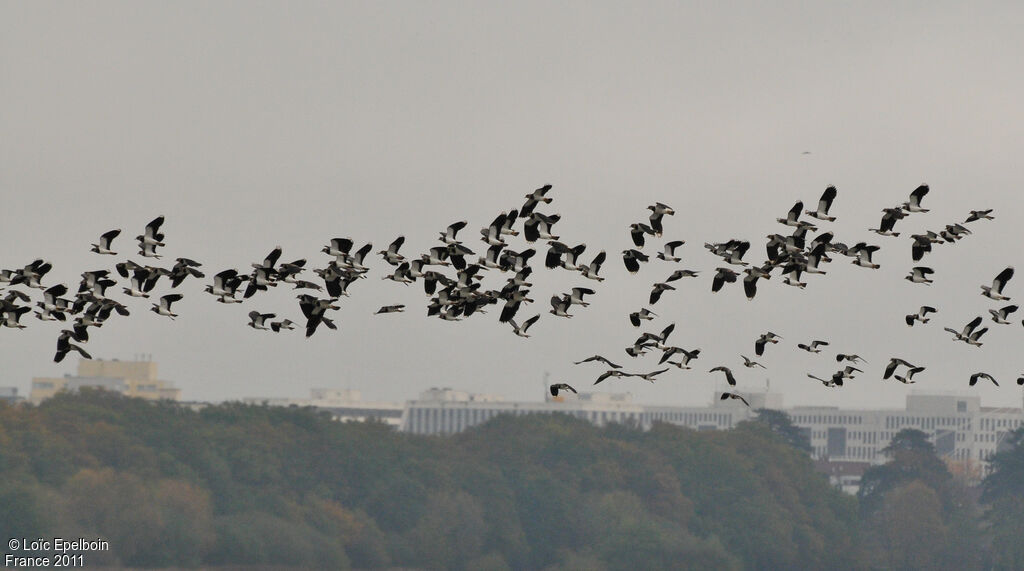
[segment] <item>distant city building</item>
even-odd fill
[[[77,375],[66,375],[60,378],[33,378],[29,401],[37,404],[63,390],[74,392],[83,387],[104,389],[129,397],[135,397],[153,400],[167,399],[172,400],[180,400],[180,390],[167,381],[159,380],[157,374],[157,364],[152,361],[130,361],[91,359],[81,359],[78,364]]]
[[[448,388],[433,388],[421,393],[419,400],[406,403],[401,423],[401,430],[417,434],[452,434],[485,422],[499,414],[563,413],[584,419],[600,426],[610,422],[642,424],[644,407],[633,402],[630,394],[584,393],[570,397],[549,397],[543,402],[512,402],[488,395],[477,395]]]
[[[275,406],[295,406],[304,407],[308,406],[329,412],[334,420],[343,421],[360,421],[372,420],[383,422],[396,428],[401,425],[404,406],[399,403],[362,401],[360,391],[348,389],[312,389],[310,399],[264,398],[247,398],[242,401],[249,404],[265,404]]]
[[[987,461],[1000,447],[1010,432],[1024,424],[1024,410],[1017,408],[981,408],[979,397],[973,395],[912,393],[907,396],[905,410],[840,409],[836,407],[806,407],[784,408],[781,394],[767,392],[741,393],[750,403],[750,408],[737,400],[720,401],[721,392],[716,392],[711,406],[695,407],[652,406],[636,404],[628,394],[583,393],[566,397],[547,398],[544,402],[513,402],[447,389],[431,389],[406,405],[401,427],[403,431],[419,434],[451,434],[481,423],[499,414],[563,413],[601,425],[613,422],[631,424],[647,430],[655,422],[663,422],[699,430],[723,430],[756,416],[756,409],[765,408],[786,411],[795,425],[809,437],[812,457],[837,485],[848,491],[857,489],[862,471],[871,465],[886,463],[888,459],[883,451],[897,432],[906,428],[918,429],[928,434],[938,454],[946,460],[952,470],[974,483],[987,474]]]
[[[15,404],[24,400],[24,397],[18,395],[18,391],[17,387],[0,387],[0,402],[5,402],[9,404]]]
[[[750,403],[750,407],[735,399],[721,400],[721,392],[715,392],[710,406],[654,406],[635,403],[631,394],[589,393],[548,396],[542,401],[520,402],[448,388],[430,388],[419,395],[418,399],[404,403],[362,402],[359,391],[315,389],[309,399],[246,399],[246,402],[290,406],[310,406],[329,411],[336,420],[378,419],[406,432],[424,435],[454,434],[483,423],[501,414],[563,413],[599,425],[618,423],[648,429],[657,421],[703,431],[729,429],[746,420],[755,419],[758,409],[782,410],[808,436],[817,469],[828,476],[834,485],[850,493],[856,492],[864,469],[889,461],[884,451],[897,431],[909,428],[924,431],[952,472],[975,484],[988,473],[988,460],[1001,448],[1009,433],[1024,424],[1024,408],[982,408],[979,397],[954,393],[938,394],[915,391],[907,396],[904,410],[852,409],[818,406],[785,407],[781,394],[765,391],[740,394]]]

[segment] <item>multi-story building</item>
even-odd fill
[[[360,421],[373,420],[386,423],[397,428],[401,425],[404,407],[401,403],[362,401],[361,391],[349,389],[312,389],[310,399],[264,398],[247,398],[242,401],[249,404],[265,404],[275,406],[283,406],[314,407],[329,412],[334,420],[343,421]]]
[[[29,401],[37,404],[63,390],[75,392],[83,387],[98,388],[116,392],[125,396],[156,400],[164,399],[179,400],[180,390],[167,381],[158,379],[156,362],[146,360],[132,361],[83,359],[78,362],[77,374],[56,378],[33,378]]]
[[[869,465],[887,462],[884,450],[897,432],[906,428],[918,429],[929,435],[939,455],[945,459],[953,471],[972,481],[977,481],[986,474],[988,460],[1010,432],[1024,424],[1024,410],[1017,408],[981,408],[979,397],[973,395],[913,393],[907,396],[905,410],[841,409],[834,407],[797,407],[786,410],[780,394],[767,392],[742,394],[750,403],[749,407],[736,400],[722,400],[716,391],[711,406],[695,407],[650,406],[634,403],[630,394],[581,393],[577,396],[549,398],[542,402],[512,402],[450,389],[431,389],[406,405],[401,424],[401,430],[419,434],[447,434],[461,431],[501,414],[564,413],[601,425],[611,422],[627,423],[646,429],[657,421],[703,430],[723,430],[754,417],[757,409],[766,408],[786,411],[794,424],[806,432],[812,447],[812,457],[846,490],[855,490],[861,474]]]
[[[0,388],[0,402],[5,402],[9,404],[15,404],[24,400],[23,396],[19,396],[17,387],[10,387],[4,386]]]
[[[433,388],[421,394],[419,400],[406,403],[401,421],[401,430],[417,434],[446,434],[455,433],[484,422],[500,414],[520,415],[534,413],[565,413],[601,425],[611,422],[643,424],[644,407],[632,402],[631,394],[583,393],[570,399],[563,396],[549,397],[544,402],[510,402],[494,396],[473,394],[448,388]]]

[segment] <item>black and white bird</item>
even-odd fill
[[[163,242],[164,236],[159,230],[164,221],[164,217],[161,215],[152,220],[145,228],[144,234],[137,236],[136,239],[139,243],[140,247],[140,254],[145,257],[161,258],[156,253],[155,248],[166,245]]]
[[[640,268],[640,262],[649,262],[649,257],[638,250],[632,249],[622,251],[624,264],[629,273],[634,274],[638,272]]]
[[[171,282],[171,287],[174,288],[181,284],[187,277],[201,278],[206,277],[204,273],[196,268],[201,267],[202,264],[191,259],[178,257],[175,264],[167,274]],[[293,267],[300,262],[304,264],[306,260],[298,260],[290,265]]]
[[[270,324],[270,328],[275,332],[279,332],[282,330],[294,330],[295,328],[294,322],[288,319],[283,319],[282,321],[272,322]]]
[[[689,362],[699,357],[701,349],[688,350],[678,347],[671,347],[664,352],[659,364],[666,363],[673,365],[681,369],[690,369]],[[682,355],[678,361],[673,361],[669,358],[676,355]]]
[[[530,327],[539,320],[540,316],[539,314],[526,320],[521,326],[516,323],[514,319],[510,319],[509,322],[512,327],[515,334],[521,337],[527,338],[530,336],[526,333]]]
[[[404,236],[400,236],[390,243],[387,249],[378,252],[389,265],[398,266],[405,261],[405,257],[399,254],[399,250],[404,243]]]
[[[616,364],[607,359],[600,355],[595,355],[582,360],[573,363],[577,365],[588,362],[600,362],[615,369],[621,368],[621,365]]]
[[[972,375],[969,380],[969,386],[973,386],[977,383],[979,379],[986,379],[992,382],[995,386],[999,386],[998,382],[989,374],[984,372],[979,372]]]
[[[813,340],[809,345],[801,343],[797,345],[797,347],[806,351],[814,353],[820,353],[822,350],[817,347],[829,345],[829,342],[820,340]]]
[[[404,304],[398,304],[394,305],[386,305],[379,308],[374,314],[384,314],[391,313],[404,312],[405,306]]]
[[[995,218],[990,215],[993,209],[989,209],[985,210],[971,210],[969,216],[965,219],[965,223],[967,223],[983,219],[989,220],[993,220]]]
[[[631,313],[629,317],[631,324],[636,327],[639,327],[642,320],[651,320],[658,315],[644,307],[640,311]]]
[[[551,231],[555,223],[559,221],[561,215],[555,214],[549,216],[534,212],[524,224],[524,236],[527,242],[532,243],[539,239],[550,240],[558,240],[559,236],[551,234]]]
[[[934,270],[928,267],[918,266],[912,268],[911,273],[904,278],[913,283],[923,283],[927,285],[932,284],[934,280],[928,278],[928,276],[934,273]]]
[[[909,368],[915,368],[915,365],[901,358],[892,357],[886,367],[883,375],[883,379],[888,379],[893,376],[894,373],[898,367],[903,366]]]
[[[656,304],[660,298],[663,292],[670,290],[675,290],[676,288],[666,283],[655,283],[649,297],[649,303],[652,305]]]
[[[875,229],[868,229],[868,230],[880,235],[885,236],[898,237],[901,233],[893,231],[895,223],[905,215],[902,210],[894,209],[886,209],[880,222],[879,228]]]
[[[1002,295],[1002,291],[1008,281],[1013,277],[1014,271],[1013,266],[1009,266],[998,274],[993,281],[991,286],[980,286],[983,291],[982,295],[994,300],[1003,301],[1009,300],[1010,298]]]
[[[338,329],[333,321],[324,315],[328,309],[338,310],[340,306],[334,305],[334,299],[319,299],[308,294],[301,294],[298,296],[300,308],[307,319],[305,336],[308,338],[313,334],[321,323],[331,329]]]
[[[446,244],[451,245],[460,243],[457,239],[456,234],[468,224],[468,221],[463,220],[450,224],[445,231],[439,233],[440,235],[440,240]]]
[[[798,200],[788,213],[786,218],[778,218],[777,221],[782,224],[794,227],[807,227],[813,229],[813,225],[803,222],[797,221],[803,210],[803,202]]]
[[[179,316],[171,311],[171,305],[184,297],[180,294],[169,294],[161,297],[159,303],[160,304],[153,304],[151,310],[159,315],[167,316],[173,319]]]
[[[842,375],[838,374],[834,374],[831,379],[827,380],[821,378],[807,372],[807,377],[816,380],[820,381],[824,386],[829,387],[836,387],[843,386],[843,379]]]
[[[749,402],[742,396],[736,393],[727,392],[723,392],[720,397],[720,400],[724,400],[731,399],[739,400],[745,404],[746,406],[750,407]]]
[[[763,356],[765,348],[767,343],[777,344],[781,338],[780,336],[769,331],[766,333],[761,335],[755,342],[755,354],[758,356]]]
[[[574,394],[578,394],[576,390],[573,387],[566,383],[558,383],[550,385],[549,390],[552,397],[557,397],[560,391],[569,391]]]
[[[833,201],[836,197],[837,191],[835,186],[830,186],[825,189],[818,202],[817,211],[812,211],[808,210],[804,212],[807,215],[825,221],[835,221],[835,217],[829,216],[828,213]]]
[[[990,313],[994,322],[1001,324],[1008,324],[1011,322],[1006,319],[1006,317],[1018,310],[1018,305],[1008,305],[997,310],[995,309],[989,309],[989,313]]]
[[[921,201],[929,191],[929,186],[926,184],[922,184],[910,193],[909,200],[908,202],[903,203],[903,208],[908,212],[919,212],[924,213],[930,211],[921,207]]]
[[[910,367],[904,375],[894,374],[893,377],[896,380],[905,384],[910,384],[917,382],[912,379],[914,375],[921,372],[925,370],[925,367]]]
[[[674,215],[675,213],[674,209],[662,203],[658,202],[653,205],[649,205],[647,208],[653,212],[649,217],[649,219],[651,228],[655,231],[655,235],[660,237],[663,232],[663,227],[662,220],[665,215]]]
[[[561,317],[571,318],[573,316],[567,313],[568,310],[571,305],[570,298],[568,295],[561,296],[557,295],[553,295],[550,301],[552,308],[550,311],[553,315]]]
[[[674,254],[675,249],[686,243],[682,240],[676,240],[665,243],[663,251],[657,253],[657,257],[658,259],[671,262],[678,262],[682,260]]]
[[[847,379],[853,379],[854,377],[853,372],[864,372],[860,369],[852,366],[847,366],[842,369],[836,372],[834,376],[838,376]]]
[[[665,368],[642,374],[635,373],[631,375],[635,377],[641,378],[648,381],[653,383],[655,380],[655,376],[656,376],[669,370],[668,368]]]
[[[579,270],[584,277],[600,282],[604,280],[604,278],[599,276],[598,273],[606,258],[606,251],[601,251],[593,260],[589,265],[582,265]]]
[[[583,295],[595,295],[595,290],[588,288],[578,287],[574,287],[568,295],[570,305],[579,305],[586,307],[590,305],[588,302],[583,301]]]
[[[598,384],[611,377],[616,377],[618,378],[635,376],[631,373],[627,373],[614,369],[607,371],[601,375],[595,380],[594,385]]]
[[[667,283],[675,281],[681,279],[685,277],[698,277],[698,271],[691,270],[687,269],[681,269],[673,272],[665,281]]]
[[[930,313],[934,313],[938,311],[935,308],[930,306],[921,306],[917,314],[909,314],[905,316],[905,320],[908,326],[913,326],[915,321],[918,321],[922,323],[927,323],[931,320],[926,316]]]
[[[847,354],[839,353],[836,357],[836,361],[839,362],[846,361],[854,363],[867,362],[867,361],[858,355],[854,354]]]
[[[712,292],[717,292],[722,289],[723,285],[726,283],[734,283],[737,281],[738,273],[728,268],[720,267],[716,268],[717,272],[712,281]]]
[[[248,316],[250,319],[248,326],[258,330],[269,330],[270,327],[266,320],[276,317],[276,314],[270,313],[261,314],[260,312],[254,310],[249,312]]]
[[[740,355],[744,361],[744,366],[749,368],[760,367],[766,369],[764,365],[758,362],[754,361],[744,355]]]
[[[107,232],[101,235],[98,244],[91,244],[91,251],[100,254],[111,255],[115,255],[118,253],[111,249],[111,242],[120,234],[121,230],[120,229],[116,229]]]
[[[966,324],[961,333],[949,327],[945,327],[944,330],[953,334],[955,340],[968,341],[974,331],[982,322],[982,316],[978,316]]]
[[[735,386],[737,383],[735,378],[730,368],[723,366],[716,366],[708,371],[711,372],[720,371],[724,373],[727,383],[731,386]]]
[[[872,262],[872,255],[875,251],[879,250],[879,246],[875,245],[869,245],[864,242],[861,242],[850,248],[850,252],[857,257],[852,262],[852,264],[873,269],[878,269],[880,265]]]
[[[546,196],[546,193],[551,190],[552,186],[553,185],[547,184],[524,196],[527,200],[519,211],[519,217],[523,218],[527,218],[531,216],[536,206],[541,202],[548,203],[552,202],[552,198]]]
[[[218,297],[218,301],[222,303],[240,303],[243,301],[234,297],[242,282],[249,278],[246,276],[240,276],[237,270],[229,269],[218,273],[214,277],[214,284],[206,286],[205,291],[213,295]]]
[[[92,359],[91,355],[78,345],[70,342],[74,335],[72,331],[66,330],[62,330],[58,338],[56,352],[54,358],[54,362],[61,362],[70,351],[77,351],[84,359]]]
[[[632,241],[636,246],[641,248],[645,246],[645,235],[655,235],[655,230],[646,224],[642,223],[634,223],[629,226]]]

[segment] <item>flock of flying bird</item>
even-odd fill
[[[440,244],[417,256],[400,254],[405,238],[401,235],[377,254],[393,269],[381,278],[408,285],[421,280],[427,299],[426,314],[454,322],[485,313],[490,305],[500,306],[499,322],[508,324],[514,334],[526,338],[542,314],[517,321],[522,309],[535,301],[529,297],[535,247],[513,250],[508,240],[521,235],[530,244],[546,248],[542,267],[600,283],[607,254],[603,250],[584,264],[585,244],[569,245],[553,232],[561,215],[541,213],[537,208],[552,202],[549,184],[527,194],[521,207],[500,214],[479,233],[487,249],[479,255],[458,237],[469,222],[457,221],[438,234]],[[46,286],[41,283],[53,266],[40,258],[18,269],[0,270],[0,326],[23,329],[22,317],[31,310],[38,320],[67,323],[57,337],[55,361],[60,362],[70,351],[92,358],[80,344],[89,341],[91,329],[102,327],[113,315],[128,316],[132,310],[115,297],[117,283],[128,297],[155,299],[149,310],[173,320],[177,315],[171,308],[184,294],[156,292],[158,284],[175,291],[186,281],[206,278],[199,262],[180,256],[170,268],[127,260],[116,263],[113,269],[84,271],[75,293],[65,284]],[[723,261],[711,278],[712,293],[740,280],[747,299],[755,298],[759,282],[779,275],[783,284],[805,289],[804,275],[825,274],[824,266],[838,256],[851,257],[851,264],[878,270],[871,257],[881,247],[862,242],[849,246],[837,241],[831,231],[822,231],[800,215],[824,222],[836,221],[829,213],[837,192],[832,185],[824,191],[815,210],[805,210],[799,200],[779,223],[793,230],[767,235],[766,259],[758,264],[743,260],[752,244],[741,239],[703,245]],[[307,338],[321,327],[338,328],[329,313],[339,309],[339,299],[350,295],[349,288],[371,272],[366,264],[373,247],[368,243],[358,248],[352,238],[333,238],[321,250],[329,259],[322,268],[308,268],[306,258],[282,263],[280,246],[245,271],[231,268],[217,272],[203,290],[224,305],[246,302],[260,293],[287,284],[295,291]],[[622,366],[599,354],[574,363],[601,363],[608,368],[594,380],[595,385],[611,378],[635,377],[653,382],[671,366],[689,370],[702,351],[668,344],[675,323],[643,334],[624,350],[631,359],[660,351],[658,364],[666,367],[643,373],[622,371]],[[648,206],[648,218],[628,226],[634,248],[622,251],[623,266],[632,275],[651,260],[643,249],[665,233],[664,219],[676,212],[661,202]],[[991,210],[972,211],[963,222],[950,224],[940,231],[911,235],[911,259],[919,263],[934,245],[955,243],[972,233],[965,224],[992,219]],[[897,238],[896,223],[911,214],[929,212],[921,205],[930,188],[922,184],[901,204],[884,210],[878,228],[868,229],[881,236]],[[550,297],[550,315],[571,319],[574,305],[585,309],[596,290],[579,285]],[[163,215],[152,220],[136,239],[140,258],[161,260]],[[866,362],[858,355],[837,353],[838,370],[828,379],[806,374],[828,387],[839,387],[863,370],[854,365]],[[249,312],[249,328],[279,333],[303,324],[255,310]],[[909,384],[926,368],[893,356],[882,377]],[[699,270],[678,269],[652,287],[646,306],[654,306],[677,280],[699,278]],[[980,315],[958,330],[947,327],[954,339],[978,347],[987,330]],[[1002,291],[1014,274],[1009,266],[981,288],[983,296],[996,301],[1010,301]],[[122,231],[117,229],[103,233],[90,250],[97,255],[117,256],[114,243]],[[682,261],[676,254],[684,240],[665,241],[654,257],[676,265]],[[783,337],[769,331],[754,340],[754,356],[762,357],[768,346],[778,344]],[[905,317],[908,326],[928,323],[936,308],[925,305]],[[916,265],[905,278],[913,283],[931,284],[932,268]],[[627,317],[635,328],[658,317],[650,307],[642,307]],[[1017,305],[989,309],[993,323],[1007,325]],[[493,270],[505,277],[504,286],[485,290],[482,279]],[[830,342],[818,339],[797,344],[797,349],[819,354]],[[738,384],[729,366],[719,365],[708,370],[722,373],[730,387]],[[561,381],[550,386],[552,396],[577,389]],[[991,375],[980,371],[969,378],[971,387],[982,378],[999,385]],[[377,314],[403,312],[404,304],[379,307]],[[766,367],[757,361],[741,354],[745,368]],[[726,391],[720,397],[748,402],[739,394]],[[32,304],[31,290],[40,290],[42,299]]]

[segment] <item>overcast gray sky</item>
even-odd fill
[[[539,400],[543,374],[585,388],[605,369],[571,362],[599,352],[635,371],[654,370],[657,357],[633,361],[622,350],[640,334],[625,319],[675,267],[655,260],[630,277],[618,254],[630,244],[627,226],[644,219],[653,200],[674,206],[663,240],[684,239],[682,267],[705,270],[699,280],[679,282],[653,309],[662,317],[647,329],[678,323],[672,342],[703,351],[693,371],[670,370],[653,385],[641,380],[611,380],[597,388],[632,392],[641,403],[706,403],[720,376],[706,372],[715,365],[732,366],[744,389],[771,383],[792,404],[901,407],[909,388],[966,392],[969,374],[987,370],[1003,387],[974,387],[987,406],[1021,406],[1016,378],[1024,369],[1024,327],[993,325],[981,349],[954,342],[943,332],[1003,304],[981,297],[979,288],[1009,263],[1020,265],[1024,79],[1020,73],[1022,7],[1016,3],[525,3],[1,2],[0,12],[0,267],[16,268],[42,256],[56,266],[43,283],[77,283],[80,272],[108,267],[125,256],[140,262],[133,239],[155,215],[166,215],[164,264],[181,255],[201,261],[208,276],[227,268],[246,268],[280,243],[285,261],[303,257],[322,267],[329,259],[318,251],[332,237],[348,236],[379,249],[403,233],[405,255],[427,251],[448,223],[467,218],[466,245],[483,253],[476,230],[548,182],[563,242],[588,244],[586,261],[603,248],[610,254],[593,304],[567,321],[548,314],[550,295],[594,283],[567,272],[535,271],[534,305],[522,308],[519,319],[542,313],[530,339],[517,338],[492,312],[455,323],[426,318],[423,289],[379,280],[390,267],[375,257],[370,278],[354,285],[337,316],[339,330],[274,335],[245,327],[250,309],[301,318],[292,289],[278,288],[234,307],[215,303],[198,282],[185,282],[176,322],[151,313],[145,300],[127,299],[134,314],[95,330],[86,348],[96,357],[127,359],[148,352],[189,400],[306,395],[311,387],[351,387],[372,399],[405,400],[432,386],[449,386],[521,399]],[[800,198],[812,208],[828,183],[840,189],[832,211],[837,241],[879,243],[879,271],[858,268],[840,256],[802,292],[772,280],[748,303],[738,283],[711,295],[710,278],[718,262],[701,244],[737,238],[753,242],[747,259],[763,260],[765,235],[788,230],[775,222]],[[77,355],[52,363],[58,325],[27,318],[27,330],[0,330],[0,383],[28,389],[31,377],[72,374]],[[955,222],[979,208],[995,208],[996,221],[974,223],[974,236],[937,249],[922,262],[937,270],[931,288],[902,280],[911,266],[909,234]],[[932,187],[923,204],[932,211],[899,221],[900,239],[871,235],[884,207],[897,205],[924,181]],[[805,374],[831,375],[835,351],[859,353],[871,362],[865,373],[840,390],[824,388]],[[912,387],[880,380],[890,355],[928,366]],[[768,372],[752,372],[739,364],[766,329],[786,337],[763,358]],[[89,244],[112,228],[122,228],[116,259],[89,253]],[[908,328],[902,318],[923,303],[940,309],[930,324]],[[794,345],[827,338],[834,350],[811,356]],[[405,314],[372,316],[380,304],[406,303]],[[1024,302],[1024,278],[1017,277],[1006,292]],[[491,276],[484,285],[498,288],[506,276]]]

